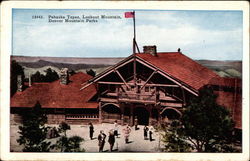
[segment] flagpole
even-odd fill
[[[134,75],[133,73],[134,80],[135,90],[137,88],[136,85],[136,57],[135,59],[136,48],[135,43],[136,45],[136,36],[135,21],[135,11],[133,11],[133,18],[134,32],[133,44],[133,48],[134,62],[133,61]]]
[[[133,18],[134,32],[133,45],[133,54],[135,54],[136,50],[135,44],[136,40],[136,35],[135,22],[135,11],[133,11]]]

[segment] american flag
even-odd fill
[[[134,16],[134,12],[125,12],[125,18],[133,18]]]

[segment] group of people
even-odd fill
[[[113,149],[115,141],[115,137],[118,137],[118,126],[117,121],[115,121],[114,126],[114,128],[109,131],[108,141],[110,145],[110,151],[113,151]],[[100,132],[98,136],[98,140],[99,152],[102,152],[103,150],[103,148],[105,144],[106,135],[103,130],[100,130]],[[93,124],[91,123],[89,123],[89,136],[91,140],[93,140],[94,128]]]
[[[149,134],[149,140],[152,141],[153,141],[152,134],[153,136],[153,130],[154,130],[153,126],[148,127],[148,126],[145,125],[143,129],[144,133],[144,140],[147,140],[148,138],[148,132]]]
[[[108,141],[110,145],[110,150],[112,153],[114,145],[115,141],[115,137],[118,137],[118,126],[117,121],[115,121],[114,126],[114,128],[109,131]],[[102,152],[103,150],[104,144],[105,146],[105,141],[106,135],[103,130],[101,130],[99,135],[98,136],[98,140],[99,152]]]
[[[114,123],[114,127],[110,130],[109,131],[108,141],[110,145],[110,151],[113,151],[114,144],[115,142],[115,138],[118,138],[118,124],[116,120]],[[100,132],[97,139],[98,139],[99,152],[102,152],[103,150],[104,144],[105,146],[106,135],[103,130],[100,130]],[[124,134],[125,143],[128,144],[129,142],[129,135],[130,137],[131,130],[130,126],[127,124],[122,130]],[[146,141],[149,131],[149,140],[152,141],[153,141],[152,137],[153,131],[153,126],[151,126],[148,128],[145,124],[144,131],[144,138]],[[93,124],[91,123],[89,123],[89,136],[91,140],[93,140],[94,128]],[[137,131],[137,126],[135,128]]]

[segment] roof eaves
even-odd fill
[[[198,90],[197,90],[184,82],[174,77],[173,77],[169,74],[164,71],[160,68],[159,68],[156,66],[150,63],[142,58],[138,56],[136,56],[136,58],[144,62],[145,63],[146,63],[152,67],[152,68],[156,68],[156,69],[165,74],[172,79],[182,86],[186,87],[187,88],[192,91],[193,94],[198,95]]]
[[[130,55],[130,56],[124,59],[112,66],[108,68],[93,78],[89,80],[89,82],[93,81],[103,75],[107,72],[110,71],[110,70],[115,68],[122,64],[133,57],[135,55]]]
[[[130,56],[126,58],[112,66],[108,68],[96,76],[91,79],[87,81],[87,85],[85,81],[85,85],[79,90],[81,90],[87,87],[92,84],[99,78],[105,74],[121,65],[130,59],[134,57],[134,55],[130,55]]]

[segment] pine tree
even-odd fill
[[[181,125],[180,121],[176,120],[174,120],[171,124],[164,128],[165,133],[163,133],[163,137],[162,140],[165,144],[165,151],[170,152],[190,152],[192,150],[192,146],[187,142],[185,137],[181,131]]]
[[[169,132],[166,129],[165,134],[165,140],[163,140],[166,144],[166,150],[169,150],[168,145],[174,144],[178,144],[178,140],[185,141],[189,147],[194,149],[199,152],[233,152],[234,150],[232,145],[233,141],[233,130],[234,124],[229,112],[226,108],[217,104],[216,101],[217,96],[213,94],[213,90],[208,88],[204,88],[199,91],[199,96],[191,99],[191,103],[184,109],[182,117],[180,119],[180,123],[176,129],[176,127],[172,127],[170,134],[166,134]],[[178,147],[170,149],[170,151],[178,151]],[[171,126],[174,126],[172,122]],[[175,135],[171,135],[172,132]]]
[[[46,124],[47,119],[46,115],[42,112],[40,103],[38,101],[35,106],[30,110],[29,111],[25,111],[22,116],[23,120],[23,125],[19,127],[19,132],[20,136],[18,140],[17,138],[17,142],[21,145],[25,145],[23,151],[26,152],[48,152],[50,149],[50,142],[45,141],[47,133],[48,127],[45,127],[45,122]]]
[[[45,76],[38,71],[36,73],[31,76],[33,82],[44,82],[45,78]]]
[[[80,148],[80,143],[85,140],[84,139],[78,136],[74,136],[70,137],[69,138],[65,136],[61,136],[54,146],[58,149],[60,149],[62,153],[63,152],[84,152],[85,150]]]
[[[90,70],[86,70],[86,73],[91,76],[95,77],[96,76],[96,72],[92,69],[88,69]]]
[[[47,68],[49,69],[45,70],[46,73],[45,78],[45,82],[52,82],[59,79],[59,77],[56,71],[52,70],[51,68]]]
[[[65,137],[66,137],[66,131],[71,129],[70,126],[71,125],[66,124],[68,123],[62,122],[59,124],[59,132],[63,132]]]
[[[18,64],[15,60],[12,60],[11,63],[11,77],[10,81],[11,89],[11,96],[14,95],[15,91],[16,93],[17,87],[17,77],[18,75],[22,75],[24,78],[24,70],[22,66]]]

